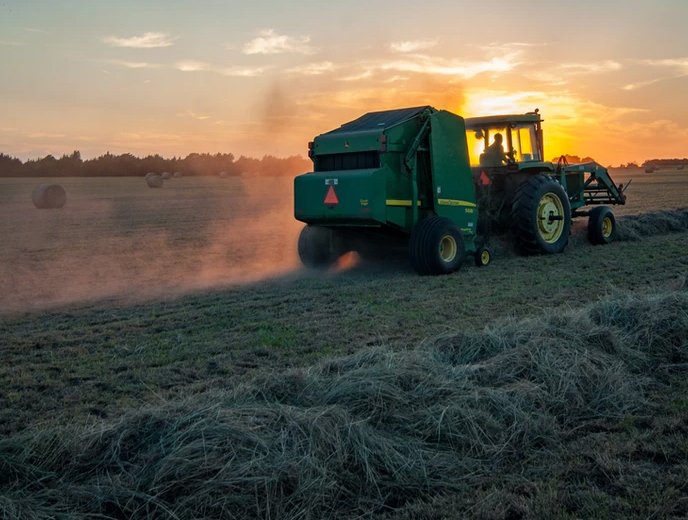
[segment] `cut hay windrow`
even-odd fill
[[[468,508],[476,493],[507,481],[552,480],[575,432],[619,423],[635,415],[651,415],[654,405],[647,395],[688,363],[688,292],[684,289],[660,294],[618,295],[584,307],[524,320],[502,319],[476,333],[454,332],[427,341],[412,351],[365,350],[350,356],[327,360],[313,367],[266,375],[222,393],[214,392],[129,413],[117,421],[82,429],[48,430],[0,439],[0,508],[15,518],[52,518],[67,510],[73,514],[115,518],[347,518],[378,515],[450,494]],[[471,517],[469,509],[455,514]]]
[[[635,241],[640,240],[644,237],[676,232],[683,232],[688,230],[688,208],[683,209],[669,210],[630,216],[619,218],[619,222],[617,234],[617,240],[626,241]]]

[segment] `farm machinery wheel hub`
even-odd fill
[[[541,199],[538,205],[538,227],[541,237],[548,243],[554,243],[560,238],[565,226],[564,219],[564,208],[562,202],[555,194],[547,193]]]
[[[602,234],[605,239],[607,239],[612,235],[614,227],[614,225],[610,217],[609,218],[608,216],[603,219],[602,224]]]
[[[439,247],[439,252],[440,256],[444,262],[449,262],[453,261],[457,254],[458,250],[457,242],[451,235],[446,235],[442,237]]]

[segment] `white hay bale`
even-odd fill
[[[163,172],[161,175],[161,176],[163,180],[167,180],[171,178],[172,177],[171,173],[167,172]]]
[[[163,186],[163,178],[162,176],[157,174],[152,174],[154,175],[147,175],[145,179],[147,184],[150,188],[162,188]]]
[[[66,193],[63,187],[58,184],[40,184],[32,191],[32,199],[36,208],[41,209],[53,209],[62,208],[66,202]]]

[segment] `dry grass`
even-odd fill
[[[395,352],[383,347],[325,361],[313,367],[261,377],[245,385],[127,414],[118,421],[101,423],[87,428],[50,429],[0,440],[0,506],[5,515],[17,518],[47,518],[69,511],[69,516],[100,515],[111,518],[348,518],[398,512],[450,495],[460,517],[479,507],[499,512],[489,503],[492,491],[551,481],[571,457],[576,438],[588,431],[600,431],[656,413],[660,405],[650,397],[679,377],[688,360],[688,292],[681,290],[642,296],[621,294],[579,309],[522,320],[501,320],[476,333],[452,333],[427,341],[416,350]],[[576,509],[568,499],[575,490],[575,483],[557,482],[559,495],[547,496],[547,508],[574,516],[586,516],[587,501]],[[537,517],[538,507],[531,492],[530,501],[511,501],[503,517]],[[651,510],[632,510],[626,502],[617,513],[627,516],[646,516]],[[672,506],[674,514],[688,513],[680,502]],[[686,472],[685,463],[677,462],[677,471]]]

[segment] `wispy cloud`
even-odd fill
[[[436,46],[438,42],[437,38],[432,40],[426,40],[404,41],[394,42],[390,43],[390,49],[395,52],[404,53],[409,53],[416,52],[429,49]]]
[[[560,64],[557,68],[558,70],[563,71],[569,74],[592,74],[609,72],[621,70],[623,65],[613,60],[605,60],[607,61],[582,63],[568,63]]]
[[[103,42],[114,47],[137,48],[159,48],[172,46],[175,39],[170,34],[159,32],[147,32],[138,36],[125,37],[109,36],[103,38]]]
[[[248,55],[257,54],[281,54],[285,53],[312,54],[316,51],[310,44],[310,37],[306,36],[291,36],[278,34],[272,29],[267,29],[260,32],[258,36],[243,45],[243,53]]]
[[[23,45],[19,42],[15,41],[0,40],[0,46],[19,46]]]
[[[163,66],[159,64],[150,63],[146,62],[136,62],[120,60],[111,60],[110,63],[127,68],[135,69],[154,68],[160,68]]]
[[[252,77],[261,76],[268,69],[265,67],[240,67],[238,66],[224,67],[205,62],[189,60],[184,61],[180,61],[174,64],[174,68],[183,72],[212,72],[226,76],[245,77]]]
[[[470,79],[480,74],[488,72],[498,73],[510,71],[519,64],[514,55],[507,56],[481,61],[472,61],[450,60],[435,57],[415,55],[404,59],[388,61],[377,66],[380,70],[388,71],[456,76],[465,79]]]
[[[665,67],[672,68],[678,70],[682,72],[688,73],[688,57],[684,58],[680,58],[648,60],[644,60],[640,63],[642,63],[653,66],[660,67]]]
[[[332,62],[328,61],[313,63],[306,64],[301,66],[293,67],[287,70],[288,73],[306,75],[308,76],[319,75],[335,70],[335,66]]]
[[[211,116],[203,114],[199,114],[190,110],[185,111],[187,112],[177,113],[176,115],[177,117],[190,118],[201,121],[203,121],[207,120],[211,118]]]
[[[688,76],[688,57],[682,58],[659,59],[649,60],[642,60],[638,63],[661,69],[670,69],[673,73],[667,75],[663,75],[646,80],[628,84],[623,87],[623,89],[628,91],[642,88],[666,80],[681,78]]]

